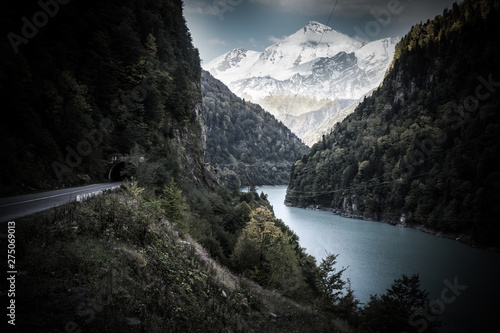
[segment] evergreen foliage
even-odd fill
[[[346,282],[341,279],[341,277],[346,268],[343,268],[337,272],[335,267],[337,255],[330,254],[325,257],[319,266],[319,270],[318,289],[330,306],[334,306],[340,301],[342,293]]]
[[[241,99],[235,95],[221,82],[212,77],[207,71],[202,72],[202,86],[204,110],[208,129],[205,160],[216,170],[221,180],[228,186],[233,187],[263,185],[281,185],[288,183],[290,168],[293,162],[307,151],[307,147],[287,128],[259,106]]]
[[[385,294],[381,295],[371,295],[370,300],[366,306],[362,309],[363,323],[364,328],[371,332],[385,332],[389,333],[410,332],[436,332],[440,324],[436,315],[424,317],[422,312],[427,310],[429,304],[428,293],[424,290],[420,289],[419,275],[406,276],[404,273],[401,278],[395,280]],[[431,309],[428,313],[432,313]],[[421,322],[425,323],[422,326]]]
[[[415,25],[396,47],[395,59],[381,87],[370,97],[363,100],[352,114],[339,124],[307,153],[293,165],[286,201],[302,207],[313,205],[335,208],[340,213],[396,223],[420,224],[444,232],[470,234],[474,242],[500,245],[500,227],[498,223],[500,191],[500,142],[499,138],[500,116],[498,110],[500,106],[500,66],[497,60],[500,55],[497,39],[500,28],[500,6],[498,1],[466,0],[428,22]]]
[[[188,208],[186,200],[178,186],[172,178],[170,183],[164,186],[163,193],[161,197],[161,202],[162,206],[165,211],[165,216],[171,221],[176,223],[180,223],[184,221],[186,212]]]
[[[3,37],[0,46],[0,88],[2,92],[4,116],[0,125],[0,136],[3,147],[0,154],[1,184],[0,195],[5,195],[72,185],[80,183],[78,175],[87,174],[93,182],[103,180],[110,166],[107,161],[114,154],[128,155],[134,147],[140,147],[149,161],[161,163],[164,167],[162,181],[167,183],[170,176],[203,179],[203,171],[199,165],[186,165],[186,161],[200,160],[203,153],[199,135],[201,131],[199,110],[201,101],[200,80],[201,70],[198,52],[193,46],[182,13],[182,0],[136,0],[83,1],[75,0],[59,6],[58,13],[27,42],[19,45],[17,54],[8,39]],[[10,32],[22,36],[23,16],[30,18],[43,9],[34,1],[15,1],[6,3],[0,14],[4,36]],[[184,161],[182,155],[193,156]]]

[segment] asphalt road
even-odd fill
[[[45,192],[9,197],[0,198],[0,222],[4,222],[11,221],[17,218],[35,213],[76,200],[78,196],[82,196],[119,186],[122,182],[115,182],[111,183],[106,183],[56,190]]]

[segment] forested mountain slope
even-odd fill
[[[158,184],[168,181],[169,177],[198,180],[210,184],[201,165],[203,150],[200,85],[199,81],[201,70],[198,52],[193,46],[182,15],[182,2],[178,0],[119,0],[91,1],[74,1],[45,8],[34,1],[9,2],[3,5],[1,24],[4,37],[0,45],[0,88],[3,102],[0,135],[2,146],[0,153],[0,172],[1,195],[73,185],[84,179],[92,181],[104,180],[109,169],[109,160],[114,154],[127,155],[134,149],[136,156],[145,158],[152,178],[148,182]],[[48,18],[44,25],[35,26],[30,20],[44,15]]]
[[[395,59],[381,87],[370,97],[363,100],[353,113],[335,127],[333,131],[294,164],[286,200],[290,204],[301,206],[317,205],[337,209],[344,214],[359,215],[371,219],[418,224],[446,232],[471,234],[475,242],[500,244],[499,208],[500,174],[500,72],[498,34],[500,30],[500,1],[466,0],[428,22],[415,25],[396,47]]]
[[[202,76],[202,84],[203,104],[207,127],[207,140],[205,160],[214,168],[223,182],[230,186],[238,187],[242,185],[282,185],[288,182],[291,165],[309,149],[289,129],[258,105],[244,100],[236,96],[221,82],[213,77],[210,73],[203,71]]]
[[[320,296],[316,286],[319,269],[299,245],[297,236],[281,221],[275,218],[266,197],[255,192],[243,193],[220,186],[203,161],[206,129],[202,106],[200,60],[184,21],[181,0],[123,0],[95,1],[74,0],[61,6],[62,1],[25,1],[5,3],[0,18],[3,36],[0,48],[0,89],[2,95],[0,195],[73,185],[78,182],[104,180],[111,158],[123,162],[123,171],[135,181],[126,183],[115,193],[103,193],[90,200],[66,204],[38,215],[33,215],[8,223],[17,224],[15,253],[20,273],[16,278],[16,288],[24,291],[13,296],[19,311],[11,310],[11,319],[20,332],[80,331],[93,332],[181,332],[260,331],[289,331],[286,326],[335,327],[325,312],[321,317],[273,292],[266,292],[250,278],[271,289],[301,300],[311,300]],[[270,233],[259,244],[255,235],[261,225]],[[46,23],[36,26],[29,22],[31,17],[48,18]],[[248,267],[246,258],[259,259],[255,266]],[[7,223],[2,223],[0,233],[7,233]],[[232,275],[227,266],[239,275]]]

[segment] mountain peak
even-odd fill
[[[231,54],[242,54],[247,52],[249,50],[242,48],[235,48],[228,52]]]
[[[328,26],[323,24],[316,21],[309,21],[305,27],[304,25],[304,32],[308,32],[308,31],[316,33],[323,33],[331,31],[335,31],[335,30]]]
[[[298,93],[313,97],[319,100],[326,98],[351,99],[355,100],[379,85],[392,60],[395,45],[385,40],[374,41],[366,45],[359,40],[337,31],[330,27],[315,21],[311,21],[291,35],[268,47],[263,52],[247,51],[240,49],[235,49],[223,55],[203,67],[213,75],[220,79],[229,86],[232,91],[241,96],[245,95],[256,101],[262,100],[271,94],[294,94]]]
[[[284,39],[284,43],[300,44],[304,43],[316,45],[321,42],[326,47],[334,45],[337,46],[337,51],[344,50],[348,52],[354,51],[362,46],[362,43],[356,39],[342,33],[324,24],[314,21],[309,21],[304,27],[288,37]]]

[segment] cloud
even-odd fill
[[[224,13],[233,11],[235,7],[242,3],[243,0],[185,0],[184,12],[190,14],[197,14],[214,16],[218,16],[223,20]]]
[[[227,42],[218,38],[214,38],[209,40],[208,39],[208,43],[211,45],[220,45],[224,46],[227,45]]]
[[[185,13],[189,13],[209,15],[215,15],[217,14],[213,12],[213,9],[210,2],[205,1],[187,0],[183,3],[185,3],[184,10]]]
[[[284,12],[291,12],[309,15],[329,15],[335,6],[336,1],[328,0],[311,0],[307,1],[301,0],[248,0],[251,2],[261,6]],[[347,1],[338,1],[334,11],[334,15],[341,15],[355,17],[361,17],[371,8],[378,9],[386,6],[386,3],[370,0],[351,0]]]
[[[279,38],[271,35],[269,36],[268,36],[267,40],[272,43],[275,44],[280,42],[284,39],[283,38]]]

